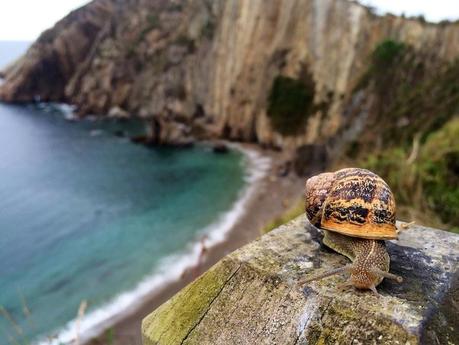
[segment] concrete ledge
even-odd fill
[[[369,292],[352,290],[344,292],[338,291],[336,287],[345,278],[337,276],[300,286],[296,283],[307,275],[343,265],[348,259],[320,245],[321,234],[301,216],[226,257],[206,273],[144,319],[142,326],[144,345],[165,344],[416,344],[459,344],[459,235],[415,225],[402,233],[399,240],[388,242],[388,250],[392,258],[391,271],[404,277],[405,281],[400,285],[386,280],[377,288],[382,296],[378,297]]]

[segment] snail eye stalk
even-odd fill
[[[301,280],[301,283],[306,283],[317,280],[320,280],[327,277],[345,272],[350,273],[352,269],[353,266],[354,265],[350,264],[339,268],[328,271],[318,275],[312,276],[314,277],[309,277],[303,280]]]
[[[397,282],[397,283],[401,283],[403,282],[403,278],[394,274],[387,272],[381,270],[377,268],[374,268],[370,271],[373,273],[378,276],[393,280]]]

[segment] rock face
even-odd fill
[[[320,233],[302,216],[226,257],[206,273],[144,319],[142,326],[144,345],[187,344],[417,344],[459,344],[459,235],[420,226],[414,226],[402,232],[398,241],[388,242],[388,250],[391,256],[391,271],[405,278],[401,285],[385,280],[378,288],[380,296],[375,296],[371,292],[351,290],[339,291],[336,286],[343,281],[343,277],[335,276],[303,286],[297,284],[300,278],[346,264],[347,259],[320,245]]]
[[[91,58],[91,51],[98,43],[97,39],[102,30],[106,29],[114,10],[114,4],[108,0],[100,0],[92,2],[86,6],[72,12],[53,27],[43,33],[22,58],[7,68],[4,72],[5,81],[0,88],[0,99],[6,101],[22,102],[39,100],[44,101],[66,101],[65,88],[70,80],[81,67],[84,61]]]
[[[393,39],[411,45],[415,51],[432,53],[426,57],[443,64],[453,60],[459,54],[459,23],[436,25],[389,15],[378,17],[359,4],[343,0],[245,0],[229,1],[189,0],[185,1],[147,0],[96,0],[72,13],[42,35],[22,59],[6,71],[6,81],[0,88],[0,99],[8,101],[31,101],[36,99],[68,102],[76,105],[80,114],[108,114],[112,108],[122,109],[129,114],[152,118],[152,135],[158,136],[160,142],[174,141],[176,136],[220,137],[237,140],[255,141],[268,145],[291,148],[309,144],[327,143],[341,133],[357,103],[361,109],[372,99],[368,94],[358,98],[352,92],[368,65],[368,57],[377,44],[386,39]],[[299,103],[305,113],[304,124],[296,129],[294,137],[274,128],[268,112],[270,94],[275,84],[281,88],[286,85],[297,86],[311,99],[310,104]]]

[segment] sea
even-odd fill
[[[84,339],[97,334],[125,314],[139,307],[150,293],[168,282],[179,278],[183,271],[199,262],[200,242],[204,240],[208,246],[224,241],[228,232],[243,213],[257,181],[263,177],[269,167],[269,161],[255,152],[234,145],[227,154],[215,154],[208,145],[200,144],[188,149],[150,148],[130,142],[129,137],[144,133],[144,124],[139,120],[121,122],[90,117],[83,120],[72,120],[72,106],[63,104],[33,104],[15,105],[0,103],[0,344],[65,344],[73,341],[77,333]],[[30,42],[0,42],[0,69],[24,53]]]

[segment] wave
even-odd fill
[[[82,343],[102,334],[106,330],[128,315],[140,309],[144,302],[154,291],[180,279],[183,273],[190,268],[195,267],[199,264],[203,243],[207,249],[223,242],[236,223],[245,212],[247,206],[258,186],[258,182],[265,177],[271,166],[271,159],[254,150],[245,148],[238,144],[228,143],[229,148],[242,152],[245,157],[243,161],[246,167],[245,176],[245,185],[238,199],[229,210],[221,215],[217,221],[200,231],[201,239],[189,245],[182,253],[168,256],[161,260],[152,274],[144,279],[132,290],[121,293],[111,301],[87,314],[79,320],[75,319],[71,321],[53,337],[48,337],[37,342],[37,345],[50,345],[69,344],[74,343],[78,327],[79,338]]]

